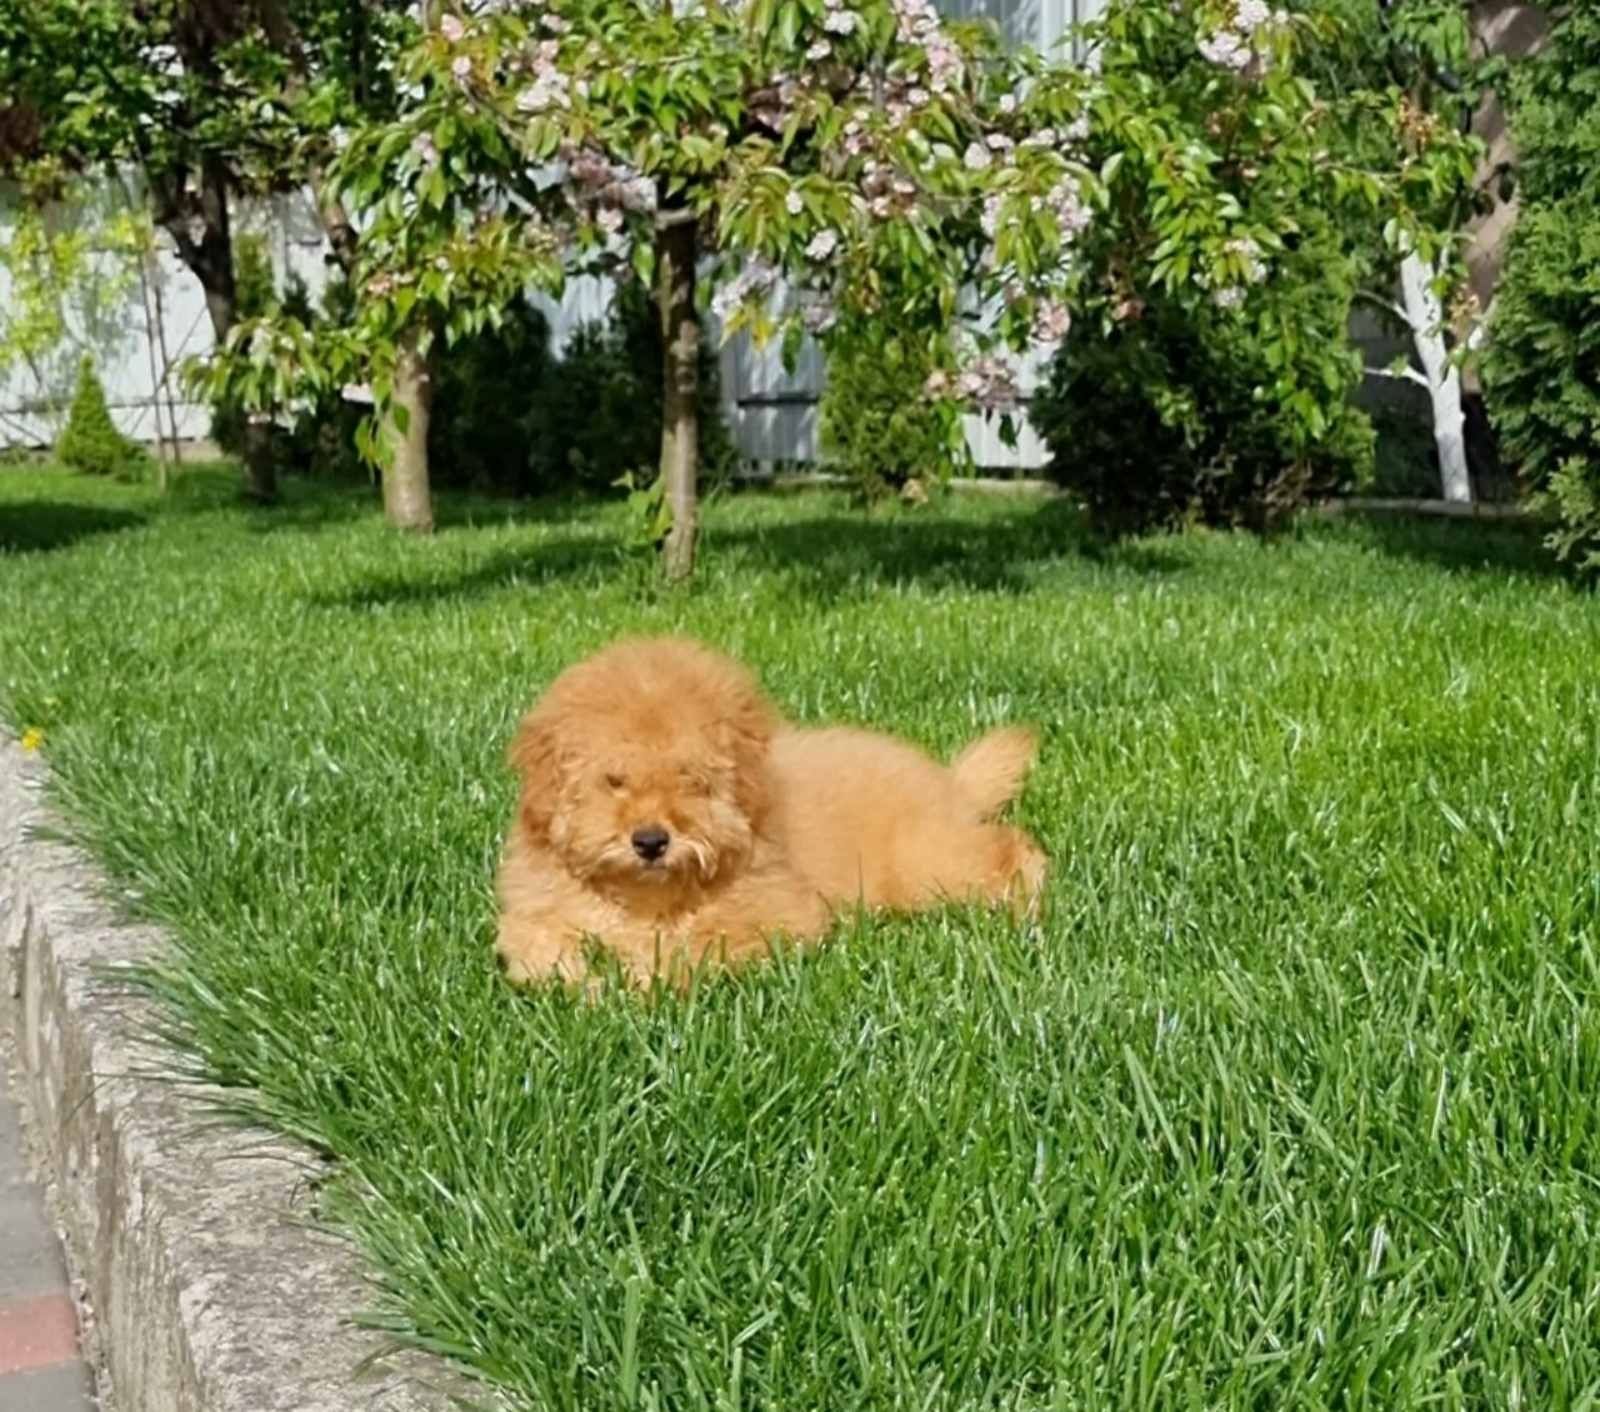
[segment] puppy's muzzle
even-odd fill
[[[639,827],[632,832],[631,841],[633,849],[640,859],[647,863],[657,862],[665,853],[670,843],[670,836],[667,830],[657,825],[652,824]]]

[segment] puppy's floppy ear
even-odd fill
[[[553,818],[560,782],[559,734],[547,713],[535,709],[523,718],[507,750],[507,761],[521,778],[520,812],[528,828],[540,839],[546,838]]]
[[[725,711],[721,721],[723,743],[731,758],[735,773],[735,790],[740,806],[753,821],[767,810],[769,793],[767,755],[779,722],[776,713],[752,680],[745,678],[736,682],[726,694]]]

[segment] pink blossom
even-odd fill
[[[452,61],[451,72],[458,81],[464,82],[470,77],[472,70],[472,59],[466,55],[459,55]]]
[[[989,410],[998,410],[1015,405],[1020,396],[1014,371],[1002,360],[992,355],[987,355],[974,361],[957,379],[957,389],[963,396]]]
[[[917,42],[938,29],[938,17],[928,0],[891,0],[897,21],[897,38],[902,43]]]
[[[816,295],[809,298],[802,307],[802,323],[809,334],[818,335],[828,332],[837,322],[837,313],[832,301],[821,295]]]
[[[760,260],[752,260],[745,265],[734,279],[717,290],[712,299],[712,310],[720,320],[726,320],[736,308],[758,295],[765,295],[776,282],[777,271]]]
[[[1092,219],[1092,212],[1082,199],[1075,184],[1069,180],[1061,180],[1048,194],[1046,201],[1056,218],[1059,233],[1063,241],[1070,240],[1088,227]]]
[[[1252,56],[1249,46],[1239,34],[1231,30],[1224,29],[1216,32],[1198,41],[1199,52],[1210,63],[1239,72],[1249,65]]]
[[[621,211],[613,207],[608,207],[600,210],[596,215],[596,221],[600,228],[608,235],[614,235],[620,231],[623,225],[623,215]]]
[[[518,92],[515,103],[519,111],[530,113],[542,113],[553,107],[565,108],[571,106],[568,93],[569,81],[565,75],[553,70],[539,74],[532,85]]]
[[[814,261],[825,261],[831,257],[839,243],[838,233],[831,229],[823,229],[814,234],[805,247],[805,256]]]
[[[1227,242],[1223,250],[1240,257],[1245,267],[1245,278],[1248,284],[1260,283],[1266,278],[1267,268],[1261,254],[1261,248],[1255,240],[1243,236]]]
[[[1035,312],[1033,327],[1033,336],[1036,341],[1047,343],[1058,342],[1067,336],[1071,322],[1070,312],[1066,305],[1055,301],[1041,301]]]
[[[1238,0],[1235,11],[1234,23],[1242,32],[1253,33],[1268,23],[1271,18],[1271,13],[1265,0]]]
[[[453,14],[447,14],[440,20],[439,30],[444,39],[451,44],[459,43],[465,35],[465,26],[459,17]]]
[[[960,77],[962,70],[962,64],[959,52],[953,45],[943,40],[927,45],[927,53],[931,84],[937,90],[943,90]]]

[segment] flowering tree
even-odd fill
[[[836,0],[665,8],[626,0],[555,0],[551,3],[470,7],[439,14],[405,68],[410,99],[394,120],[355,134],[332,175],[360,217],[359,318],[348,340],[331,344],[282,321],[237,329],[215,376],[258,405],[288,403],[305,384],[353,383],[374,399],[372,450],[388,457],[417,416],[396,398],[395,368],[496,318],[529,288],[557,289],[571,269],[604,269],[655,283],[665,342],[661,479],[671,513],[663,560],[668,577],[683,578],[693,566],[697,432],[694,392],[704,284],[726,333],[748,327],[758,339],[780,338],[791,355],[807,333],[825,338],[841,310],[870,314],[892,299],[931,302],[948,320],[936,337],[950,388],[996,406],[1011,395],[1006,367],[985,351],[1001,330],[963,329],[957,302],[963,288],[996,283],[990,234],[1006,201],[1028,210],[1027,230],[1014,234],[1012,325],[1024,305],[1043,332],[1061,329],[1066,309],[1048,293],[1098,184],[1063,145],[1041,142],[1020,153],[1013,135],[1017,73],[985,26],[943,24],[925,0]]]
[[[1410,339],[1415,358],[1369,374],[1402,378],[1421,387],[1429,396],[1443,499],[1464,502],[1471,500],[1463,407],[1462,360],[1477,343],[1481,323],[1465,274],[1469,221],[1492,204],[1475,183],[1483,146],[1469,131],[1471,118],[1504,62],[1477,52],[1466,0],[1394,0],[1379,7],[1346,3],[1332,7],[1341,20],[1319,57],[1332,87],[1355,91],[1343,106],[1350,119],[1348,143],[1391,169],[1402,210],[1388,221],[1349,231],[1352,245],[1366,252],[1360,298]]]
[[[1322,7],[1292,13],[1255,0],[1119,0],[1084,36],[1098,60],[1090,72],[1051,71],[1039,76],[1023,105],[1033,125],[1051,121],[1058,92],[1075,108],[1088,88],[1091,125],[1086,151],[1106,182],[1104,205],[1078,243],[1077,330],[1054,365],[1050,389],[1032,405],[1035,424],[1056,450],[1055,472],[1081,492],[1108,527],[1136,528],[1195,515],[1218,522],[1270,526],[1309,495],[1364,473],[1371,460],[1371,426],[1349,403],[1362,371],[1347,332],[1350,307],[1380,229],[1389,231],[1393,245],[1434,240],[1432,192],[1458,178],[1461,158],[1453,143],[1430,131],[1414,142],[1397,92],[1348,84],[1326,61],[1342,37],[1337,15]],[[1337,80],[1319,88],[1313,74]]]
[[[1259,5],[1122,0],[1092,35],[1109,61],[1090,71],[1002,51],[990,26],[943,22],[927,0],[685,0],[467,0],[429,7],[419,42],[401,66],[398,112],[355,131],[331,171],[362,232],[355,264],[360,306],[354,327],[333,341],[282,321],[237,329],[216,375],[259,404],[289,405],[300,388],[346,385],[374,402],[367,447],[391,462],[425,411],[411,393],[440,347],[499,319],[508,302],[535,288],[557,291],[570,271],[601,269],[654,284],[665,338],[661,484],[670,513],[662,564],[671,579],[691,572],[696,534],[695,362],[707,303],[728,335],[743,328],[793,354],[807,334],[826,341],[836,324],[911,313],[929,341],[926,395],[1005,413],[1018,396],[1007,351],[1064,338],[1076,313],[1105,329],[1133,323],[1152,299],[1245,321],[1271,342],[1274,303],[1264,296],[1283,266],[1319,257],[1298,252],[1297,204],[1312,187],[1382,206],[1382,179],[1316,152],[1324,107],[1292,68],[1305,23]],[[1155,52],[1135,34],[1158,30],[1163,44],[1198,46],[1211,75],[1189,106],[1175,106],[1140,60]],[[1327,430],[1305,384],[1325,371],[1301,356],[1286,357],[1273,396],[1312,441]]]

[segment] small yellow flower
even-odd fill
[[[42,729],[37,727],[29,727],[23,731],[20,740],[20,744],[25,751],[33,752],[38,750],[44,741],[44,733]]]

